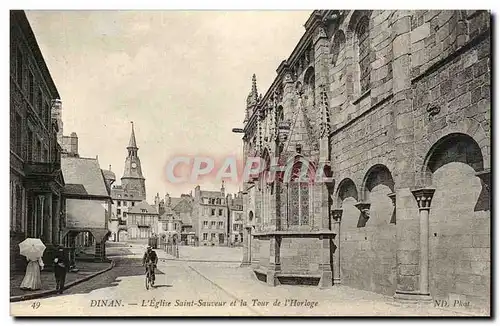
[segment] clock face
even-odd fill
[[[137,166],[137,165],[134,161],[131,166],[133,167],[131,168],[136,168]]]

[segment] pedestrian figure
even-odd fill
[[[34,260],[27,258],[28,262],[25,275],[21,284],[20,288],[24,290],[39,290],[41,287],[41,277],[40,272],[44,266],[43,261],[41,258]]]
[[[65,257],[63,248],[60,248],[58,251],[56,256],[54,260],[54,270],[56,282],[56,291],[58,291],[61,295],[63,292],[66,275],[69,268],[69,263],[66,257]]]

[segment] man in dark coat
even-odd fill
[[[54,261],[54,270],[56,281],[56,291],[58,291],[61,295],[63,292],[66,275],[69,269],[69,262],[64,252],[63,248],[59,248],[55,258]]]

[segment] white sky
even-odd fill
[[[194,190],[195,184],[174,185],[166,183],[164,167],[169,157],[178,154],[184,155],[211,154],[217,159],[226,155],[242,155],[241,134],[233,134],[230,129],[243,126],[247,95],[250,91],[252,74],[256,73],[259,92],[264,94],[276,75],[276,70],[281,61],[287,58],[304,32],[303,26],[309,15],[310,11],[102,11],[28,11],[27,15],[49,69],[63,101],[64,134],[68,135],[74,131],[79,135],[79,155],[86,157],[99,156],[100,167],[107,169],[110,163],[118,179],[122,176],[127,146],[130,135],[130,121],[134,121],[136,135],[143,172],[146,179],[147,197],[150,202],[158,191],[162,197],[166,191],[175,196]],[[200,182],[203,190],[220,189],[220,183]],[[235,192],[240,186],[236,184],[226,184],[226,191]]]

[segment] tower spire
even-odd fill
[[[256,76],[257,75],[253,74],[252,79],[252,90],[251,88],[252,99],[256,99],[255,100],[259,97],[258,96],[256,81]]]
[[[131,148],[137,148],[135,135],[133,121],[131,121],[131,135],[128,147]]]

